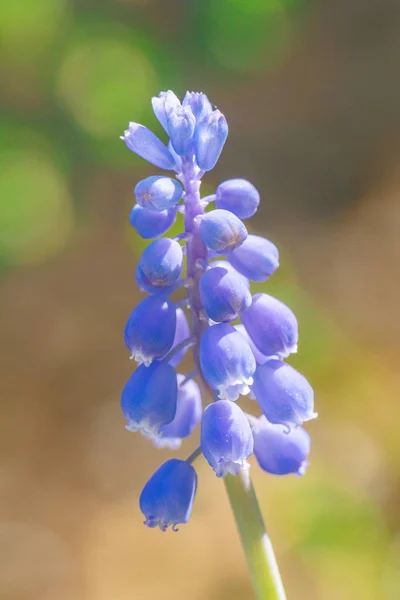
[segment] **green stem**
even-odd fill
[[[286,600],[286,596],[271,542],[266,530],[250,475],[249,470],[243,471],[237,476],[227,475],[224,479],[228,495],[236,521],[253,584],[254,589],[257,600]]]

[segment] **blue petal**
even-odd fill
[[[225,117],[219,110],[216,110],[203,118],[198,124],[196,128],[195,139],[195,147],[196,161],[201,170],[208,171],[213,169],[220,155],[226,140],[228,133],[228,126]]]
[[[197,476],[193,467],[185,461],[174,459],[170,459],[162,465],[147,482],[140,496],[140,508],[146,518],[145,523],[149,528],[159,527],[163,532],[169,527],[187,523],[190,517],[197,486]]]
[[[259,194],[256,188],[248,181],[244,179],[232,179],[224,182],[219,185],[216,191],[216,196],[215,200],[217,208],[229,210],[241,219],[247,219],[254,215],[257,210],[260,200]]]
[[[254,382],[252,386],[252,390],[262,411],[270,423],[277,424],[282,424],[287,426],[298,425],[317,416],[314,412],[314,396],[312,388],[304,376],[287,364],[278,360],[271,360],[258,367],[254,375]]]
[[[171,154],[165,145],[160,141],[158,137],[145,126],[130,121],[129,127],[121,138],[130,150],[154,165],[160,168],[168,170],[174,168],[175,162]]]
[[[141,365],[136,369],[124,387],[121,398],[121,407],[127,422],[127,429],[131,431],[139,431],[146,437],[152,438],[159,434],[159,428],[171,422],[175,418],[177,399],[177,378],[174,369],[168,364],[161,361],[155,361],[148,367]]]
[[[176,153],[180,156],[184,156],[188,153],[192,146],[192,142],[195,129],[196,121],[192,112],[190,106],[180,106],[169,113],[167,120],[168,130],[171,140],[172,145]]]
[[[136,280],[140,287],[150,293],[156,293],[160,291],[165,290],[178,281],[182,270],[183,254],[181,246],[177,241],[167,238],[159,238],[151,243],[144,251],[139,261],[136,274]]]
[[[241,316],[242,321],[249,335],[259,350],[266,356],[284,358],[297,351],[298,335],[298,325],[296,317],[288,307],[277,299],[269,295],[260,293],[253,296],[253,300],[252,304]]]
[[[236,270],[249,279],[258,282],[264,282],[274,273],[279,266],[279,254],[275,245],[265,238],[254,235],[249,235],[243,244],[226,255],[226,258]]]
[[[156,358],[161,358],[169,351],[172,346],[174,338],[176,326],[176,312],[175,305],[170,301],[164,298],[156,296],[152,296],[144,299],[138,304],[129,317],[126,325],[124,334],[126,347],[131,351],[133,357],[139,364],[144,363],[147,367]]]
[[[285,426],[278,424],[270,424],[263,415],[253,427],[254,447],[254,453],[258,463],[263,470],[271,474],[278,475],[285,475],[290,474],[303,475],[308,465],[308,457],[310,450],[310,435],[301,427],[291,428],[289,432]]]
[[[219,254],[224,254],[235,249],[243,243],[247,236],[247,230],[243,223],[233,213],[221,209],[217,209],[205,214],[200,223],[199,230],[200,236],[207,247]]]
[[[132,209],[129,219],[130,223],[141,237],[145,239],[156,238],[163,234],[172,226],[176,219],[176,211],[174,208],[160,212],[146,209],[137,204]]]
[[[253,452],[253,435],[247,418],[239,406],[228,400],[219,400],[207,406],[203,414],[201,425],[201,448],[206,459],[219,478],[229,473],[235,475],[239,474],[240,470],[250,468],[247,459]]]
[[[182,197],[183,192],[181,184],[175,180],[168,177],[158,176],[149,176],[137,184],[134,191],[137,202],[140,206],[149,210],[162,211],[172,208],[177,204]]]
[[[216,322],[223,322],[235,320],[241,312],[245,310],[251,305],[252,297],[243,277],[232,269],[213,266],[201,276],[199,286],[201,299],[206,313],[209,318]]]
[[[168,125],[167,123],[168,119],[168,114],[172,111],[181,106],[180,102],[176,95],[170,90],[165,92],[161,92],[157,97],[152,97],[152,104],[153,110],[157,118],[167,133],[169,134]]]

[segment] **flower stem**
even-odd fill
[[[238,476],[228,475],[224,478],[226,488],[242,543],[257,600],[285,600],[286,596],[271,542],[266,530],[254,488],[250,477],[249,470],[243,471]]]

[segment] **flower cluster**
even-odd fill
[[[277,475],[304,474],[311,441],[301,424],[316,416],[313,410],[313,390],[305,378],[283,360],[297,350],[298,330],[296,317],[288,307],[274,297],[263,293],[251,296],[250,281],[265,282],[279,266],[278,250],[271,241],[248,232],[243,221],[253,216],[259,206],[259,195],[255,187],[245,179],[231,179],[220,184],[213,195],[201,199],[200,184],[202,176],[216,165],[228,134],[227,120],[202,93],[187,92],[182,102],[169,90],[152,99],[153,111],[170,139],[167,146],[142,124],[130,123],[122,138],[129,149],[159,168],[175,172],[176,179],[163,175],[153,175],[139,182],[135,189],[136,203],[130,215],[130,223],[144,239],[155,238],[143,252],[136,270],[136,282],[147,295],[132,312],[125,327],[125,343],[138,365],[122,391],[121,405],[129,431],[138,431],[152,440],[155,446],[175,448],[201,423],[201,447],[186,460],[171,459],[164,463],[148,481],[141,494],[140,505],[148,526],[165,530],[189,520],[198,479],[192,463],[201,452],[218,477],[237,475],[249,466],[248,459],[253,453],[262,470]],[[247,393],[256,399],[263,415],[260,419],[244,413],[235,400]],[[187,374],[177,374],[175,370],[190,347],[193,353],[194,370]],[[178,212],[184,214],[184,232],[174,238],[162,237],[174,223]],[[201,392],[197,380],[204,391],[212,401],[203,409]],[[171,298],[177,290],[184,291],[185,297],[176,303]]]

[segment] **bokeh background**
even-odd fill
[[[18,0],[0,3],[0,224],[1,434],[0,597],[4,600],[201,600],[251,598],[248,575],[223,486],[204,463],[198,462],[200,485],[191,522],[177,534],[153,532],[143,526],[137,498],[144,483],[168,452],[154,450],[146,440],[125,431],[119,407],[119,393],[132,368],[121,336],[126,317],[140,297],[133,280],[133,267],[144,245],[127,224],[135,182],[155,171],[127,150],[119,138],[129,119],[144,123],[163,135],[150,109],[150,97],[169,87],[182,96],[186,89],[203,90],[227,116],[231,131],[219,165],[204,181],[207,194],[223,179],[240,176],[252,180],[262,194],[262,207],[250,224],[254,231],[266,235],[280,246],[282,267],[265,287],[290,305],[300,318],[300,353],[291,362],[305,373],[315,387],[319,419],[308,426],[313,440],[311,466],[305,478],[274,478],[253,467],[255,483],[290,598],[309,600],[394,600],[400,598],[400,437],[399,433],[400,177],[400,3],[396,0],[83,0]],[[189,439],[179,455],[187,456],[196,444]]]

